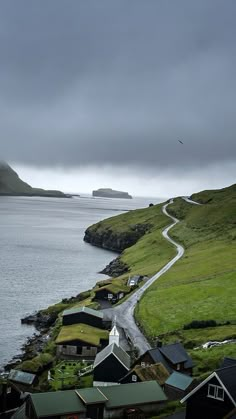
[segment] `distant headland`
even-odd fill
[[[92,192],[92,196],[97,197],[116,198],[128,199],[132,199],[132,196],[127,193],[129,192],[117,191],[110,188],[101,188],[97,190],[95,190]]]
[[[39,188],[34,188],[25,182],[21,180],[16,172],[4,161],[0,161],[0,195],[15,196],[34,196],[57,197],[63,197],[61,198],[71,197],[71,196],[60,191],[54,190],[46,190]]]

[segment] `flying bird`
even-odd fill
[[[178,139],[179,143],[183,144],[183,143],[180,139],[179,141]]]

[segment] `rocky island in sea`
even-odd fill
[[[58,197],[70,197],[70,196],[60,191],[54,190],[46,190],[39,188],[34,188],[25,182],[21,180],[16,172],[4,161],[0,161],[0,195],[15,196],[35,196]]]
[[[101,188],[96,190],[95,189],[92,193],[92,196],[97,197],[116,198],[128,199],[132,199],[132,196],[127,193],[129,192],[117,191],[110,188]]]

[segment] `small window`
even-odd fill
[[[113,294],[109,293],[108,295],[108,299],[112,299],[113,298]]]
[[[10,394],[12,390],[11,387],[7,387],[7,394]]]
[[[224,389],[221,387],[216,385],[210,384],[208,386],[208,397],[210,397],[219,400],[224,400]]]
[[[141,362],[141,367],[145,367],[145,362]]]
[[[178,362],[177,367],[178,372],[179,371],[181,366]]]
[[[132,375],[132,382],[137,382],[137,376],[136,375]]]
[[[216,398],[220,400],[224,400],[224,392],[223,388],[219,387],[217,387],[217,393],[216,397],[217,396]]]

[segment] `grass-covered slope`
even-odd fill
[[[163,339],[169,340],[172,333],[171,341],[176,339],[176,331],[178,331],[178,337],[190,346],[196,343],[194,337],[198,332],[193,329],[183,331],[183,326],[194,320],[215,320],[219,325],[228,322],[234,325],[230,330],[222,326],[207,330],[201,334],[202,338],[197,340],[199,344],[211,339],[223,340],[231,336],[235,337],[236,329],[236,200],[236,189],[234,185],[221,191],[200,192],[191,198],[207,203],[200,206],[188,204],[181,199],[176,199],[173,205],[169,207],[169,211],[182,221],[170,233],[173,238],[185,246],[185,255],[146,292],[136,311],[136,316],[147,335],[151,338],[161,335]],[[222,354],[229,351],[232,356],[232,346],[212,350]],[[236,344],[233,350],[236,357]]]
[[[173,204],[168,207],[168,211],[180,219],[180,223],[169,232],[171,236],[185,247],[185,255],[167,273],[159,278],[146,292],[136,309],[136,318],[147,336],[152,340],[159,336],[164,341],[182,340],[189,348],[215,338],[221,340],[234,336],[233,332],[236,322],[236,185],[221,190],[200,192],[191,197],[204,205],[193,205],[180,198],[175,199]],[[93,228],[99,228],[99,235],[103,231],[108,230],[109,234],[117,237],[121,233],[132,231],[134,225],[148,224],[149,228],[143,236],[132,246],[127,248],[121,255],[121,260],[128,265],[130,274],[152,275],[176,254],[175,248],[162,237],[161,231],[172,221],[162,214],[162,204],[153,207],[135,211],[106,220]],[[197,329],[183,330],[184,326],[194,320],[215,320],[218,327],[203,329]],[[236,355],[236,346],[228,345],[221,348],[212,348],[203,358],[208,362],[207,356],[215,351],[217,357],[227,353]],[[126,273],[120,278],[128,278]],[[225,322],[229,322],[229,326],[224,326]]]
[[[133,210],[121,215],[109,218],[90,227],[87,230],[94,240],[89,240],[90,243],[114,250],[124,250],[121,258],[123,262],[129,266],[130,273],[144,275],[152,275],[172,257],[175,253],[174,248],[161,236],[161,232],[165,226],[169,223],[169,218],[162,213],[162,205],[156,205],[145,209]]]
[[[0,195],[20,195],[35,196],[62,197],[66,197],[66,195],[59,191],[51,190],[46,190],[38,188],[33,188],[28,184],[20,179],[17,173],[6,163],[0,161]]]

